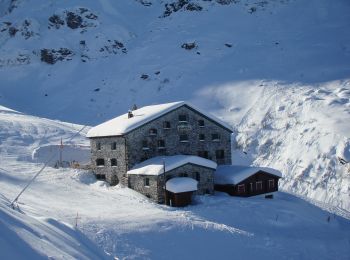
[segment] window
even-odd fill
[[[188,135],[186,134],[182,134],[178,137],[180,138],[180,142],[188,142]]]
[[[208,151],[198,151],[197,153],[199,157],[205,158],[208,159]]]
[[[113,142],[111,145],[111,150],[116,150],[117,145],[116,142]]]
[[[187,115],[182,114],[180,115],[179,116],[179,122],[187,122]]]
[[[97,150],[101,150],[101,143],[99,142],[96,144]]]
[[[199,141],[205,141],[205,135],[203,134],[199,134]]]
[[[158,149],[164,149],[165,147],[165,141],[163,140],[158,140]]]
[[[273,189],[274,187],[274,179],[270,179],[269,181],[268,179],[268,183],[269,189]]]
[[[100,159],[96,159],[96,166],[104,166],[105,164],[104,159],[98,158]]]
[[[216,150],[216,159],[224,159],[225,157],[225,155],[224,150]]]
[[[200,127],[204,127],[205,125],[204,120],[200,119],[202,120],[198,120],[198,126]]]
[[[96,179],[101,180],[105,180],[106,178],[105,174],[96,174]]]
[[[111,166],[113,167],[117,166],[117,159],[113,158],[109,161],[111,162]]]
[[[257,191],[261,191],[262,189],[262,181],[258,181],[257,183],[256,181],[256,189]]]
[[[213,135],[212,133],[212,141],[219,141],[220,139],[220,135],[218,133],[214,133]]]
[[[149,130],[149,135],[152,136],[158,135],[157,134],[157,129],[152,128],[152,129]]]
[[[238,194],[244,194],[245,192],[245,184],[241,184],[237,186],[237,190]]]
[[[199,183],[200,179],[200,175],[199,172],[195,172],[195,178]]]
[[[147,140],[143,140],[142,143],[142,149],[145,150],[149,150],[148,143],[148,141]]]
[[[163,128],[166,129],[170,129],[171,127],[171,125],[169,121],[165,121],[164,123],[163,121]]]
[[[149,187],[150,182],[149,179],[150,178],[145,178],[144,181],[144,186]]]
[[[250,183],[250,192],[253,192],[254,191],[253,184],[254,183]]]

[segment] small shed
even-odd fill
[[[187,177],[176,177],[171,179],[166,182],[166,189],[167,193],[166,200],[167,205],[173,206],[176,207],[183,207],[188,205],[192,203],[192,200],[193,194],[196,190],[197,191],[198,182],[195,180],[191,178]]]
[[[240,196],[245,197],[278,191],[278,180],[282,177],[282,173],[279,171],[271,168],[265,167],[253,167],[249,166],[229,165],[222,165],[218,166],[214,176],[214,186],[215,190],[225,192],[233,196]]]

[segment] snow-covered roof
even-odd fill
[[[187,177],[176,177],[171,179],[166,182],[166,190],[167,190],[174,193],[180,193],[184,192],[195,191],[198,189],[197,184],[198,186],[198,182],[195,180],[191,178]]]
[[[254,167],[250,166],[230,165],[219,165],[216,170],[215,174],[214,175],[214,183],[217,184],[237,184],[251,176],[260,171],[263,171],[272,175],[274,175],[278,177],[282,177],[282,173],[278,170],[266,167]]]
[[[169,171],[186,164],[189,163],[209,168],[216,169],[217,165],[216,163],[210,160],[196,156],[186,155],[175,155],[173,156],[160,156],[152,158],[135,165],[132,169],[127,172],[127,174],[153,175],[159,175],[164,173],[163,165],[165,164],[165,172]]]
[[[182,101],[177,102],[162,104],[146,106],[132,111],[134,117],[128,118],[128,112],[115,118],[105,122],[90,129],[87,134],[87,137],[92,138],[92,137],[113,136],[123,135],[163,115],[173,110],[185,105],[195,110],[226,128],[230,130],[233,128],[226,123],[214,116],[197,108],[188,102]]]

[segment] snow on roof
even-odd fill
[[[214,175],[214,183],[217,184],[237,184],[249,177],[260,171],[263,171],[276,176],[278,177],[282,177],[282,173],[279,171],[271,168],[265,167],[239,166],[241,165],[222,165],[218,166]]]
[[[174,193],[179,193],[184,192],[195,191],[198,189],[197,184],[198,186],[198,181],[188,177],[176,177],[171,179],[166,182],[166,190],[167,190]]]
[[[184,105],[188,106],[230,130],[233,128],[231,126],[214,116],[208,113],[202,111],[191,104],[187,102],[183,101],[177,102],[162,104],[146,106],[132,111],[134,117],[128,118],[128,113],[119,116],[94,127],[87,132],[87,137],[91,138],[93,137],[112,136],[116,136],[125,134],[144,124],[157,118],[171,111]]]
[[[159,175],[164,172],[163,163],[165,164],[165,173],[171,170],[186,164],[189,163],[209,168],[216,169],[217,165],[216,163],[210,160],[196,156],[184,155],[176,155],[174,156],[160,156],[149,159],[140,163],[136,165],[130,170],[126,173],[129,174],[152,175]]]

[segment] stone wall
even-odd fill
[[[93,171],[98,175],[105,175],[106,181],[112,185],[118,184],[120,182],[125,185],[127,185],[127,178],[126,174],[127,170],[127,162],[125,141],[125,137],[103,137],[99,138],[90,138],[91,152],[91,163],[93,167]],[[104,159],[104,166],[96,166],[96,159]],[[117,166],[111,166],[111,159],[117,159]],[[112,149],[112,143],[115,142],[116,144],[115,150]],[[98,150],[98,142],[100,145],[101,150]]]
[[[126,174],[134,165],[144,160],[157,156],[163,155],[167,156],[180,154],[193,155],[198,155],[199,151],[208,151],[208,159],[215,161],[219,164],[231,164],[231,132],[217,123],[208,118],[187,106],[182,106],[168,113],[157,119],[147,123],[124,136],[107,137],[91,138],[92,164],[95,174],[101,175],[105,175],[107,182],[113,185],[120,183],[128,186],[128,180]],[[216,157],[216,150],[224,150],[224,157],[220,159]],[[100,158],[105,160],[105,166],[96,166],[96,160]],[[187,115],[187,123],[179,122],[179,115]],[[180,134],[188,134],[188,141],[180,141]],[[220,136],[220,140],[213,140],[211,135],[216,133]],[[117,166],[111,166],[111,158],[117,159]],[[170,122],[170,129],[164,128],[164,122]],[[164,140],[164,147],[159,147],[158,140]],[[116,142],[116,149],[112,151],[111,146],[113,142]],[[205,135],[205,140],[198,139],[200,134]],[[150,134],[150,129],[155,129],[157,134]],[[198,120],[203,120],[204,126],[198,124]],[[96,149],[99,142],[101,146],[101,150]],[[147,148],[142,144],[147,141]],[[178,128],[182,125],[182,129]]]
[[[161,117],[142,126],[134,130],[126,135],[126,139],[128,150],[129,168],[144,160],[155,156],[168,155],[174,155],[179,154],[198,155],[198,151],[208,151],[208,159],[215,161],[219,164],[231,164],[231,132],[225,128],[186,106],[183,106],[166,114]],[[187,130],[179,130],[178,127],[185,124],[179,122],[179,115],[187,115]],[[216,158],[216,150],[224,150],[224,158],[220,159]],[[188,142],[180,142],[180,134],[188,134]],[[215,133],[220,134],[220,140],[213,141],[211,135]],[[158,148],[158,140],[164,140],[165,144],[165,148]],[[170,129],[165,129],[163,125],[165,121],[170,122]],[[153,135],[149,133],[150,129],[156,129],[157,134]],[[204,141],[199,140],[200,133],[206,136]],[[204,127],[199,126],[198,120],[204,120]],[[143,147],[144,140],[148,143],[148,148]]]
[[[199,173],[198,190],[196,193],[197,195],[210,194],[214,194],[214,169],[212,169],[192,164],[187,164],[182,166],[160,175],[128,175],[129,187],[139,192],[144,195],[150,197],[154,201],[158,203],[164,203],[164,197],[165,179],[169,180],[170,179],[176,177],[189,177],[194,179],[198,179],[196,173]],[[149,186],[145,186],[145,178],[149,178]]]

